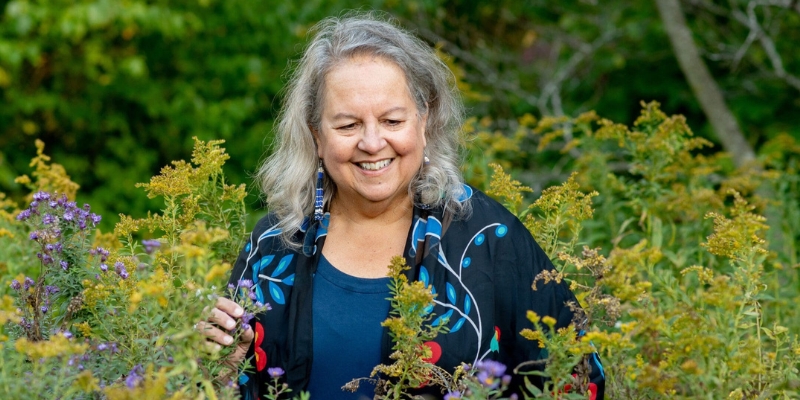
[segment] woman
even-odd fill
[[[292,390],[309,390],[313,398],[337,399],[372,398],[374,387],[363,383],[356,395],[339,390],[353,378],[366,377],[377,363],[389,363],[390,339],[380,324],[389,312],[387,267],[393,255],[404,255],[410,268],[408,278],[424,281],[438,293],[432,312],[448,324],[449,332],[426,344],[432,349],[431,362],[451,371],[458,365],[487,359],[498,360],[511,367],[543,357],[537,344],[523,339],[518,332],[531,324],[524,318],[528,310],[556,318],[560,327],[570,324],[574,314],[565,304],[576,300],[566,285],[552,283],[531,291],[535,275],[553,266],[518,219],[493,200],[464,184],[457,163],[462,107],[448,70],[429,46],[394,26],[369,15],[321,21],[289,84],[285,104],[276,127],[277,147],[258,173],[271,213],[258,223],[233,270],[231,284],[252,278],[258,298],[273,308],[251,321],[255,334],[245,333],[233,357],[234,361],[253,354],[254,369],[240,380],[245,397],[257,398],[270,380],[268,368],[281,367]],[[222,345],[232,345],[232,338],[213,326],[230,327],[243,313],[232,301],[221,298],[208,324],[200,326],[211,339]],[[600,365],[593,368],[601,389]]]

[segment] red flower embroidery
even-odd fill
[[[423,344],[428,347],[431,351],[431,358],[424,358],[423,361],[431,364],[435,364],[440,358],[442,354],[442,350],[440,345],[436,342],[432,341],[428,341]]]
[[[266,367],[267,363],[267,356],[265,352],[261,347],[261,345],[264,339],[264,329],[262,325],[258,322],[256,322],[255,327],[255,352],[256,368],[258,372],[262,371]]]
[[[594,383],[589,383],[588,392],[589,396],[589,400],[596,400],[597,396],[597,385]],[[571,384],[566,384],[564,387],[564,392],[569,392],[571,389]],[[573,374],[573,377],[577,377],[577,374]]]

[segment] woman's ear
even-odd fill
[[[320,138],[318,130],[313,127],[313,126],[309,125],[308,127],[312,134],[319,158],[322,158],[321,149],[321,145]]]

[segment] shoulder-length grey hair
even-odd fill
[[[318,157],[312,129],[319,132],[320,128],[325,77],[333,68],[355,56],[376,56],[395,63],[404,73],[420,116],[427,115],[425,134],[427,141],[425,152],[431,161],[418,172],[409,185],[409,194],[418,207],[442,207],[456,218],[465,217],[471,210],[469,201],[460,201],[465,192],[459,166],[459,155],[461,127],[464,116],[464,109],[451,72],[430,46],[375,13],[360,13],[322,20],[312,30],[313,37],[287,83],[285,101],[276,123],[274,151],[265,161],[257,173],[257,179],[271,212],[275,213],[284,243],[291,247],[297,247],[292,238],[301,225],[304,217],[313,214]],[[326,207],[336,190],[336,183],[326,178],[324,184]]]

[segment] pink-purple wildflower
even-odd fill
[[[285,372],[282,368],[278,367],[273,367],[275,368],[268,368],[267,372],[271,377],[276,378],[283,376]]]

